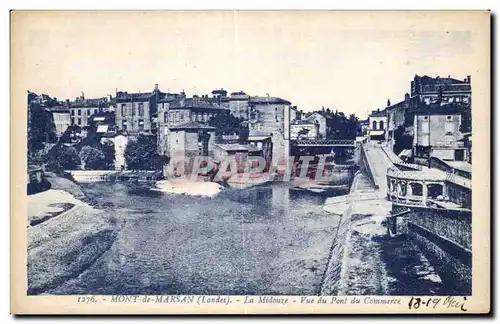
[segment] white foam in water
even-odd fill
[[[155,188],[150,189],[152,190],[175,194],[182,194],[192,196],[215,197],[224,187],[219,184],[214,182],[210,182],[196,181],[185,179],[178,179],[174,180],[160,180],[155,183]]]

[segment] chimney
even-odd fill
[[[471,83],[471,77],[469,74],[467,77],[467,83]]]
[[[409,94],[407,92],[405,95],[405,102],[408,102],[410,98]]]
[[[158,91],[158,84],[154,84],[154,90],[157,91]]]

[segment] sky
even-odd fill
[[[471,43],[474,37],[464,17],[443,17],[439,23],[435,17],[402,14],[397,17],[388,13],[375,14],[367,12],[350,13],[320,12],[239,12],[229,11],[181,12],[25,12],[13,17],[12,42],[19,45],[19,51],[12,54],[20,66],[29,76],[25,79],[26,89],[38,93],[46,93],[59,99],[73,99],[83,92],[87,98],[99,97],[115,93],[116,89],[130,92],[151,91],[156,83],[162,91],[179,92],[183,90],[189,95],[209,94],[213,89],[223,88],[230,92],[242,90],[251,95],[269,95],[285,98],[306,112],[324,107],[365,118],[369,111],[385,107],[388,98],[393,103],[403,100],[415,74],[463,79],[475,73],[471,69]]]

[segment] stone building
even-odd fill
[[[189,174],[193,168],[193,163],[196,156],[210,157],[213,158],[215,145],[215,128],[195,121],[182,124],[178,124],[167,129],[168,132],[165,137],[165,150],[164,154],[170,157],[169,165],[165,166],[164,171],[164,175],[171,176],[171,171],[175,175],[179,176]]]
[[[166,96],[166,94],[160,91],[157,84],[156,84],[152,92],[136,93],[132,93],[117,91],[115,100],[116,102],[115,112],[116,118],[116,124],[119,129],[128,134],[134,136],[140,133],[148,133],[150,134],[155,132],[155,124],[153,118],[157,113],[157,102]]]
[[[372,111],[368,119],[368,136],[369,140],[385,140],[385,134],[387,126],[387,121],[386,110],[377,109],[376,111]]]
[[[243,92],[244,91],[235,92],[231,93],[229,100],[229,108],[232,115],[238,118],[242,118],[244,120],[249,120],[249,102],[250,96]]]
[[[419,102],[429,104],[437,102],[438,100],[444,103],[454,103],[458,102],[467,104],[471,104],[471,77],[469,76],[462,80],[454,79],[449,76],[445,78],[437,77],[433,78],[426,75],[422,76],[415,75],[414,79],[411,83],[411,97],[417,97]]]
[[[70,111],[71,124],[76,125],[80,127],[84,127],[89,125],[89,120],[92,115],[99,113],[106,112],[110,110],[112,105],[110,97],[95,98],[93,99],[85,98],[83,91],[81,96],[76,98],[75,101],[68,103]]]
[[[249,136],[270,136],[273,145],[272,160],[272,166],[277,166],[282,161],[287,161],[289,155],[290,125],[290,102],[282,98],[266,96],[252,96],[249,100]]]
[[[128,143],[128,137],[123,135],[122,133],[118,133],[114,138],[115,158],[115,169],[118,170],[122,170],[126,169],[125,150]]]
[[[461,118],[460,107],[450,104],[449,105],[436,107],[431,105],[426,109],[422,109],[414,115],[414,129],[413,144],[414,150],[413,154],[416,163],[427,164],[431,157],[435,157],[446,161],[462,161],[466,159],[465,146],[462,140],[464,135],[460,132]]]
[[[59,138],[67,129],[71,124],[70,114],[70,110],[69,107],[65,106],[55,106],[57,107],[52,107],[48,109],[52,115],[52,118],[55,126],[56,136]]]
[[[214,157],[214,162],[219,166],[226,158],[234,158],[236,163],[237,172],[242,174],[247,166],[247,160],[249,156],[262,156],[262,149],[259,148],[252,144],[240,144],[234,143],[232,144],[215,144]]]
[[[159,100],[158,105],[157,123],[158,127],[157,134],[158,150],[160,154],[168,155],[172,150],[168,145],[169,143],[168,138],[171,134],[171,130],[177,127],[191,123],[195,123],[206,126],[211,118],[217,115],[228,111],[229,110],[212,103],[205,97],[200,97],[186,98],[185,93],[179,94],[167,94],[163,99]],[[178,150],[176,145],[176,150]]]
[[[317,139],[319,132],[319,124],[314,121],[307,119],[302,120],[298,120],[290,125],[290,140],[305,139]]]
[[[319,112],[315,112],[308,117],[307,118],[308,120],[318,125],[318,137],[324,139],[326,139],[331,132],[332,130],[330,126],[329,119],[329,117]]]

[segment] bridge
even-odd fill
[[[385,278],[376,274],[391,272],[396,279],[396,284],[401,283],[405,292],[429,289],[426,277],[420,274],[422,269],[437,276],[448,279],[446,290],[450,294],[470,293],[472,279],[471,270],[472,251],[471,246],[471,212],[465,208],[468,198],[464,193],[471,190],[468,179],[436,169],[431,169],[402,162],[390,149],[382,145],[371,142],[359,145],[359,165],[362,173],[355,176],[350,193],[342,202],[336,197],[326,199],[324,210],[342,215],[339,226],[331,260],[325,273],[325,277],[321,290],[321,295],[355,295],[361,292],[378,295],[391,294],[391,286],[378,284]],[[409,255],[415,256],[415,263],[402,271],[398,268],[389,268],[389,263],[383,261],[388,258],[395,261],[390,264],[407,264]],[[444,183],[441,193],[446,199],[434,200],[436,182]],[[434,260],[425,262],[421,260]]]
[[[352,148],[356,147],[356,144],[354,140],[341,140],[321,139],[305,139],[301,140],[298,140],[292,141],[292,145],[298,147],[345,147]]]

